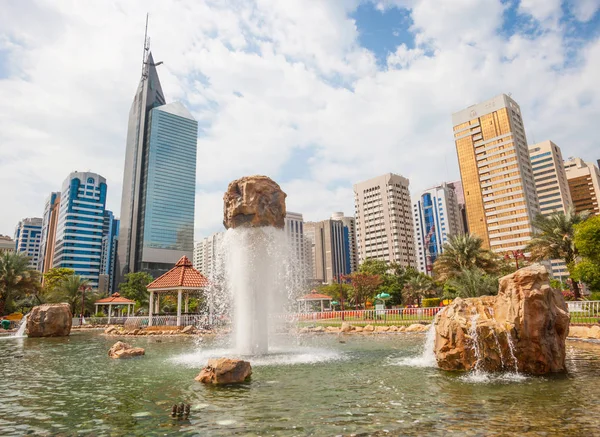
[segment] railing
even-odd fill
[[[443,307],[432,307],[430,308],[413,308],[360,310],[335,311],[302,313],[289,315],[285,318],[290,321],[295,321],[307,323],[324,324],[339,324],[346,322],[353,324],[364,325],[368,324],[375,325],[396,324],[400,325],[424,322],[431,322],[435,316]]]
[[[84,318],[83,323],[86,326],[109,325],[122,325],[125,327],[134,329],[149,326],[149,316],[132,316],[130,317],[111,317],[109,322],[108,317],[92,317]],[[182,315],[180,326],[184,327],[190,325],[197,327],[203,327],[207,325],[208,321],[206,315]],[[177,315],[162,315],[160,316],[152,316],[152,326],[177,326]],[[81,326],[80,318],[73,318],[73,326]]]
[[[568,301],[567,305],[570,315],[571,323],[600,323],[600,301]]]

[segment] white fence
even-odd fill
[[[84,318],[83,324],[87,326],[104,325],[121,325],[132,329],[149,326],[149,316],[132,316],[130,317],[102,317],[94,317]],[[184,327],[190,325],[197,327],[203,327],[208,325],[208,318],[204,315],[182,315],[180,326]],[[164,315],[162,316],[152,316],[152,326],[177,326],[177,315]],[[73,326],[81,326],[80,318],[73,318]]]
[[[571,321],[571,323],[600,323],[600,301],[568,301],[567,306],[569,310]]]
[[[429,323],[443,307],[433,307],[429,308],[410,308],[388,309],[355,310],[300,313],[286,316],[287,320],[319,324],[337,324],[345,321],[351,324],[369,324],[373,325],[393,323],[398,324],[407,324],[423,322]]]

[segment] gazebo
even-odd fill
[[[120,295],[117,291],[108,297],[99,300],[95,302],[95,312],[98,313],[99,307],[104,306],[108,306],[108,323],[110,323],[112,312],[112,307],[127,307],[127,318],[130,315],[132,307],[137,303],[134,301],[120,296]]]
[[[185,312],[188,313],[189,294],[198,292],[209,285],[209,280],[193,267],[193,263],[184,255],[176,264],[173,268],[150,283],[147,288],[150,293],[149,302],[149,317],[148,326],[152,326],[152,320],[154,308],[154,294],[157,293],[157,300],[161,294],[165,294],[177,292],[177,326],[181,326],[181,308],[183,295],[185,292]]]
[[[322,294],[318,293],[317,290],[313,290],[309,293],[297,299],[298,303],[304,302],[304,311],[308,313],[308,306],[310,301],[311,307],[313,302],[320,302],[321,312],[325,311],[325,302],[327,302],[327,306],[330,310],[331,306],[331,302],[333,299],[329,296]]]

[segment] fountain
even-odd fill
[[[258,355],[267,353],[269,345],[269,319],[282,303],[285,286],[285,277],[282,266],[287,250],[287,241],[283,230],[286,211],[285,202],[286,195],[276,183],[266,176],[251,176],[241,178],[230,183],[224,197],[224,224],[227,230],[223,243],[224,284],[233,302],[233,324],[236,352],[243,355]]]
[[[21,338],[26,337],[25,331],[27,327],[27,321],[29,314],[26,314],[21,320],[21,322],[17,331],[15,332],[14,337]]]

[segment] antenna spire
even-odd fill
[[[143,55],[142,60],[142,77],[146,77],[147,73],[146,69],[147,67],[147,58],[149,51],[149,44],[150,42],[148,36],[148,29],[149,13],[147,13],[146,16],[145,30],[144,39]]]

